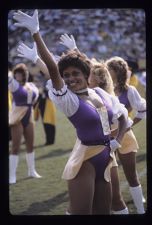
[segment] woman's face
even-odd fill
[[[111,69],[109,70],[112,80],[113,80],[113,84],[115,88],[117,85],[117,76],[115,71]]]
[[[25,80],[23,74],[19,72],[16,72],[15,75],[15,79],[22,85],[26,84],[25,83]]]
[[[65,82],[69,89],[73,92],[81,90],[87,88],[88,84],[87,86],[87,81],[85,77],[85,76],[81,70],[75,67],[71,66],[72,67],[69,67],[63,71],[63,78]]]
[[[95,75],[95,74],[92,73],[92,70],[88,79],[90,89],[91,88],[98,87],[100,83],[100,77]]]

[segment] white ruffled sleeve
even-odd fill
[[[15,79],[14,78],[11,72],[9,72],[8,75],[8,87],[11,92],[15,92],[19,87],[19,84],[17,80]]]
[[[32,82],[28,82],[28,83],[31,87],[35,94],[35,97],[33,101],[33,104],[36,102],[39,96],[39,90],[36,85]]]
[[[113,112],[114,113],[112,121],[114,124],[118,124],[118,119],[123,113],[124,115],[127,119],[127,128],[131,127],[133,123],[133,120],[132,119],[128,117],[128,111],[124,105],[125,104],[120,103],[118,98],[116,96],[116,99],[113,98],[113,105],[114,103],[113,108],[114,109]]]
[[[107,102],[111,107],[113,114],[112,122],[115,124],[118,124],[118,119],[123,113],[127,119],[128,117],[128,111],[125,107],[124,104],[121,104],[117,96],[114,96],[108,93],[107,92],[100,88],[94,88],[97,90],[104,96]],[[127,126],[127,128],[131,126],[133,122],[131,119],[128,119]]]
[[[128,98],[131,106],[135,111],[135,117],[142,119],[145,119],[146,117],[146,100],[140,96],[139,92],[137,90],[134,86],[129,86],[128,93]]]
[[[61,90],[55,90],[57,89],[53,88],[52,81],[50,80],[48,80],[46,86],[46,87],[48,91],[48,95],[51,100],[52,101],[53,101],[57,108],[61,111],[68,117],[70,117],[75,114],[75,113],[78,109],[79,105],[79,100],[77,96],[77,95],[70,91],[64,83],[63,88],[62,86]]]
[[[118,119],[122,114],[126,114],[124,115],[128,116],[128,112],[123,103],[122,105],[119,101],[118,97],[114,96],[111,96],[112,103],[113,117],[113,121]]]

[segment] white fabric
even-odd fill
[[[18,46],[17,51],[18,52],[17,56],[28,59],[29,60],[33,62],[33,63],[37,63],[36,62],[39,57],[37,51],[36,43],[34,42],[33,48],[29,48],[28,46],[23,43],[22,43]]]
[[[106,147],[102,145],[90,146],[83,145],[79,139],[77,138],[76,142],[68,160],[64,169],[62,176],[63,179],[68,180],[72,179],[78,174],[79,170],[81,167],[83,162],[96,155],[103,151],[105,148]],[[110,170],[112,166],[116,166],[115,163],[115,156],[113,152],[110,152],[111,159],[108,165],[105,169],[104,173],[104,177],[105,181],[109,182],[111,178],[110,174]]]
[[[65,215],[71,215],[71,212],[70,214],[67,210],[65,213]]]
[[[77,49],[76,43],[74,38],[73,35],[68,36],[67,34],[63,34],[62,36],[61,34],[60,41],[61,39],[60,44],[61,44],[65,46],[69,49],[72,50]]]
[[[121,146],[116,139],[114,139],[110,141],[110,147],[112,152],[114,152],[119,148],[121,148]]]
[[[28,14],[21,12],[23,11],[18,10],[18,11],[14,13],[13,18],[13,19],[17,21],[18,22],[14,24],[15,26],[20,27],[24,27],[28,29],[31,33],[33,36],[33,34],[38,32],[39,30],[39,25],[38,14],[38,10],[35,10],[33,16],[29,16]]]
[[[37,100],[39,96],[39,90],[33,82],[26,82],[25,86],[23,87],[26,88],[27,91],[30,96],[32,92],[34,92],[36,96],[35,96],[34,100],[31,99],[33,98],[29,96],[28,99],[28,104],[34,104]]]
[[[28,169],[28,176],[31,177],[37,178],[41,178],[41,176],[36,172],[35,167],[35,156],[34,152],[30,153],[26,153],[26,158]]]
[[[141,97],[139,93],[135,87],[130,85],[128,89],[128,99],[132,108],[136,111],[136,117],[141,119],[145,119],[146,117],[146,112],[137,112],[140,111],[146,110],[146,101],[145,99]]]
[[[47,90],[48,88],[48,93],[49,97],[54,103],[59,110],[61,111],[68,117],[72,116],[78,110],[79,104],[79,100],[76,94],[75,94],[69,90],[65,84],[64,85],[62,89],[57,91],[57,90],[53,88],[52,81],[50,80],[49,79],[46,85]],[[58,95],[64,95],[62,96],[56,96]]]
[[[38,98],[39,94],[39,91],[35,84],[31,82],[26,82],[24,86],[22,87],[25,88],[27,91],[27,103],[30,104],[34,104]],[[18,90],[20,85],[18,81],[16,79],[15,80],[13,76],[9,74],[8,79],[9,77],[8,89],[9,87],[9,89],[12,93]],[[33,93],[34,91],[36,95],[34,100],[32,99]]]
[[[143,201],[142,200],[143,196],[142,189],[141,185],[134,187],[129,187],[130,192],[133,199],[133,201],[137,209],[137,213],[139,214],[143,214],[145,213]]]
[[[57,64],[61,58],[59,55],[53,55],[52,53],[52,56],[54,60],[56,63]]]
[[[14,78],[12,74],[10,72],[8,75],[8,87],[11,92],[15,92],[19,87],[19,82],[15,79]]]
[[[99,115],[103,130],[103,134],[106,135],[110,135],[111,133],[109,122],[107,110],[105,106],[103,106],[101,107],[96,109]]]
[[[115,211],[113,211],[113,214],[118,215],[129,214],[128,208],[127,207],[121,210]]]
[[[98,87],[94,89],[97,90],[100,94],[101,92],[102,97],[103,95],[106,101],[111,107],[113,114],[112,122],[115,123],[122,114],[126,114],[125,115],[127,119],[128,113],[128,112],[123,104],[120,103],[118,97],[116,96],[114,96],[108,93],[102,89]],[[90,89],[89,90],[93,92],[95,90]]]
[[[19,159],[18,155],[13,155],[12,153],[9,157],[9,184],[12,184],[16,183],[16,171],[18,164]]]
[[[66,84],[64,82],[64,85],[61,90],[57,90],[53,88],[52,81],[50,80],[47,81],[46,88],[48,89],[48,93],[49,97],[54,103],[58,109],[64,113],[67,117],[69,117],[75,114],[79,107],[79,100],[77,95],[68,89]],[[104,97],[111,107],[113,111],[113,119],[114,123],[123,113],[129,114],[128,113],[126,109],[122,103],[121,105],[118,99],[118,98],[109,94],[100,88],[96,88]],[[102,103],[102,99],[98,96],[100,95],[96,94],[95,90],[88,88],[88,91],[89,95],[96,95],[96,96]],[[59,95],[61,96],[56,96]]]
[[[12,108],[9,112],[9,125],[14,125],[19,123],[25,115],[28,109],[28,106],[17,106],[14,104],[12,104]],[[32,122],[32,118],[30,118],[31,123]]]

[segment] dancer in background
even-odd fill
[[[22,43],[18,46],[17,51],[18,52],[17,56],[25,58],[29,60],[33,63],[39,68],[41,75],[42,80],[37,83],[40,83],[39,92],[39,97],[37,102],[34,108],[34,111],[35,119],[38,120],[40,114],[41,116],[45,134],[45,138],[46,140],[45,145],[49,145],[54,144],[55,140],[56,130],[56,109],[54,103],[49,99],[47,91],[45,87],[46,82],[49,78],[49,76],[48,71],[46,66],[39,56],[37,52],[36,44],[34,42],[33,48],[29,48],[28,46],[23,43]],[[38,79],[35,77],[38,75],[34,75],[34,79]]]
[[[12,75],[9,73],[9,90],[12,94],[13,98],[12,103],[12,109],[9,115],[9,124],[11,128],[12,146],[10,153],[9,162],[9,183],[12,184],[16,183],[16,172],[18,164],[19,157],[19,153],[21,142],[22,136],[24,136],[27,154],[26,152],[26,158],[28,169],[28,176],[31,177],[40,178],[41,176],[36,172],[35,167],[35,157],[33,148],[34,136],[33,112],[33,106],[37,99],[39,94],[36,86],[32,83],[28,81],[28,77],[29,73],[26,65],[22,63],[15,65],[12,71]]]
[[[39,87],[39,97],[37,102],[34,108],[34,112],[35,118],[37,121],[40,115],[41,116],[44,130],[45,136],[45,145],[50,145],[55,143],[56,127],[56,109],[54,103],[49,99],[47,90],[45,89],[46,80],[44,77],[44,75],[41,75],[41,82],[39,79],[39,82],[41,87]],[[37,79],[35,74],[34,78],[34,82],[36,78]]]
[[[89,80],[88,78],[90,88],[100,87],[101,88],[107,92],[112,95],[115,95],[114,91],[113,82],[109,72],[104,62],[99,62],[94,59],[92,60],[93,64],[89,78]],[[112,193],[112,210],[113,214],[129,214],[128,208],[126,205],[121,192],[120,188],[119,177],[118,168],[118,164],[115,164],[111,169],[111,173]],[[128,123],[127,129],[130,129],[132,122],[133,121],[129,120]],[[111,130],[117,127],[117,124],[112,124],[111,126]],[[125,138],[125,134],[124,136],[123,140]]]
[[[130,85],[127,83],[128,75],[129,70],[127,62],[122,58],[116,56],[106,60],[106,63],[114,84],[114,90],[116,95],[119,98],[120,102],[124,104],[128,111],[128,113],[132,111],[134,109],[136,113],[133,119],[133,126],[142,120],[146,118],[146,101],[145,99],[141,97],[139,93],[135,87]],[[126,134],[123,140],[122,141],[122,148],[118,148],[118,155],[123,167],[124,172],[127,180],[129,184],[129,189],[135,205],[137,209],[137,214],[141,214],[145,213],[143,201],[143,197],[142,188],[139,179],[136,167],[136,157],[137,151],[139,148],[137,141],[132,129],[131,128]]]

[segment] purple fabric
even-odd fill
[[[20,85],[18,89],[14,92],[12,93],[13,95],[13,101],[14,101],[16,106],[31,106],[32,104],[33,103],[29,104],[27,102],[27,90],[26,90]],[[33,94],[32,99],[33,101],[36,96],[35,92],[33,90],[32,96]]]
[[[110,158],[110,149],[109,147],[105,147],[105,149],[103,151],[89,159],[88,161],[91,162],[92,165],[94,166],[96,174],[96,181],[100,179],[104,179],[104,173],[105,169],[107,166],[109,162]]]
[[[127,94],[128,90],[124,90],[126,91],[123,91],[119,97],[118,97],[120,102],[125,105],[125,106],[129,112],[132,111],[132,108],[129,101]]]
[[[22,119],[21,122],[24,128],[25,127],[29,124],[29,121],[31,113],[31,107],[29,107],[25,115]]]
[[[69,117],[69,119],[76,129],[78,138],[81,140],[82,144],[90,146],[91,145],[99,145],[101,144],[109,146],[110,135],[105,135],[103,134],[103,130],[99,115],[95,108],[79,98],[79,107],[77,111],[73,116]],[[112,111],[109,107],[108,109],[109,122],[111,125],[112,115]]]

